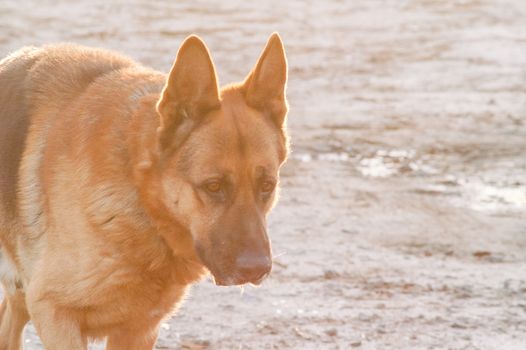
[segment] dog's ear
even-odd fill
[[[249,74],[244,83],[244,88],[246,92],[246,96],[247,104],[269,115],[279,127],[283,126],[288,108],[285,94],[287,79],[287,62],[284,47],[280,37],[277,33],[273,33],[270,37],[256,65]]]
[[[172,143],[176,136],[176,131],[184,124],[188,124],[182,129],[189,129],[203,117],[207,112],[220,107],[220,102],[217,78],[214,66],[208,50],[204,43],[198,36],[192,35],[185,39],[178,52],[157,105],[157,111],[160,117],[159,139],[162,148]]]

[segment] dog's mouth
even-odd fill
[[[213,274],[214,283],[218,286],[234,286],[239,285],[250,284],[256,286],[260,285],[267,277],[269,275],[269,271],[259,277],[255,278],[247,278],[238,274],[230,275],[232,276],[217,276]]]

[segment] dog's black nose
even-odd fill
[[[237,267],[239,275],[241,276],[245,283],[259,284],[263,279],[271,270],[272,264],[270,256],[265,254],[258,254],[251,252],[245,252],[237,257],[236,262]]]

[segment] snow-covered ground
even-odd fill
[[[289,97],[291,107],[289,125],[294,151],[282,174],[282,199],[271,217],[270,229],[276,259],[271,277],[260,288],[220,288],[205,280],[195,287],[182,308],[162,329],[157,349],[526,349],[526,0],[444,0],[216,1],[28,1],[4,0],[0,2],[0,57],[24,45],[68,41],[118,50],[160,70],[167,71],[183,38],[192,32],[201,35],[209,45],[222,83],[241,80],[254,64],[270,32],[279,31],[285,43],[290,64]],[[26,329],[26,350],[43,349],[32,328]]]

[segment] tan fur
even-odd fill
[[[285,98],[286,62],[280,37],[273,33],[256,67],[244,82],[219,89],[214,67],[204,43],[193,35],[184,42],[168,77],[112,52],[70,45],[23,49],[0,62],[0,86],[0,112],[0,163],[0,263],[4,263],[0,276],[6,292],[0,311],[0,350],[20,348],[21,331],[30,317],[46,349],[86,349],[89,339],[108,337],[107,349],[153,349],[160,321],[171,314],[183,297],[188,286],[210,271],[218,284],[259,283],[261,266],[270,254],[270,243],[265,230],[266,216],[275,202],[277,189],[267,192],[262,190],[278,180],[279,169],[288,152],[285,124],[287,105]],[[209,181],[221,183],[219,195],[209,189]]]

